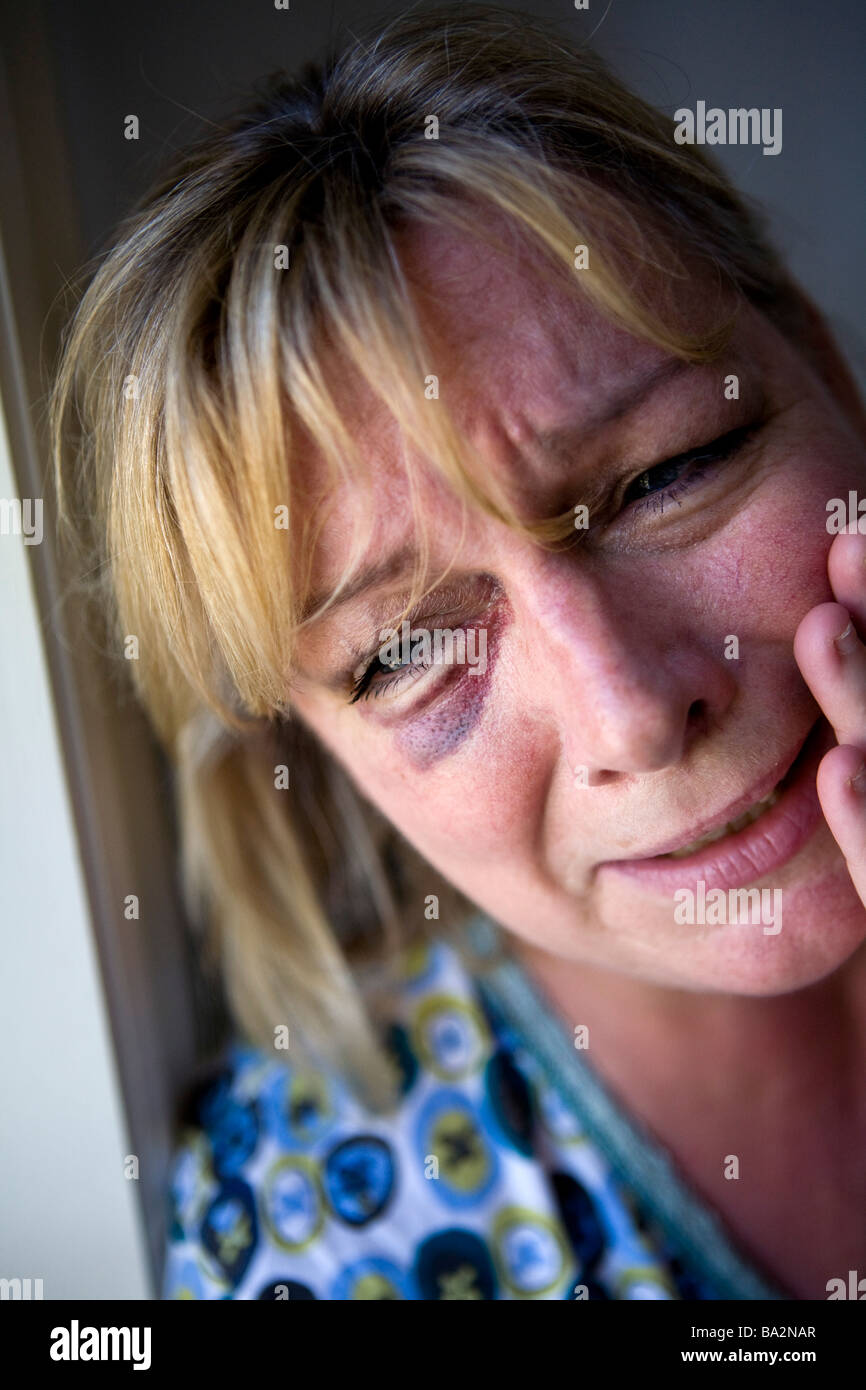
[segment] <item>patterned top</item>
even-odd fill
[[[577,1299],[658,1300],[777,1296],[770,1290],[733,1291],[692,1266],[639,1201],[583,1118],[549,1076],[517,1026],[453,946],[440,942],[410,949],[401,961],[403,986],[387,1040],[402,1079],[400,1105],[387,1117],[365,1110],[337,1074],[300,1069],[234,1040],[222,1055],[220,1072],[199,1090],[194,1121],[183,1133],[172,1171],[170,1231],[162,1297],[204,1299],[406,1299],[410,1300]],[[573,1067],[576,1055],[563,1028],[560,1037]]]

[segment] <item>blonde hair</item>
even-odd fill
[[[399,229],[423,222],[468,231],[505,251],[528,246],[540,273],[643,338],[692,361],[712,360],[731,325],[721,306],[749,299],[790,332],[797,331],[798,298],[750,213],[700,150],[673,143],[671,122],[624,89],[595,56],[528,17],[484,5],[456,4],[405,17],[293,78],[272,79],[258,99],[186,152],[124,221],[69,324],[52,394],[51,424],[62,519],[77,539],[76,564],[91,575],[117,651],[125,633],[139,637],[139,660],[129,665],[137,691],[176,767],[184,880],[195,919],[208,922],[235,1019],[251,1039],[271,1049],[276,1024],[292,1023],[292,1051],[335,1063],[375,1108],[394,1103],[394,1079],[357,972],[425,930],[422,897],[438,884],[396,830],[362,803],[346,775],[292,716],[286,692],[316,532],[295,507],[300,425],[321,454],[335,489],[364,466],[328,385],[324,352],[342,354],[461,497],[547,545],[573,531],[572,518],[518,519],[453,428],[445,401],[425,410],[424,383],[430,360],[394,240]],[[673,291],[697,271],[718,287],[719,314],[712,330],[691,334],[675,311]],[[590,268],[574,274],[574,249],[590,246]],[[275,789],[275,767],[290,767],[290,792]],[[443,917],[452,921],[462,907],[456,893]],[[416,584],[427,571],[423,543]],[[345,580],[360,556],[347,556]]]

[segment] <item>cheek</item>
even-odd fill
[[[711,547],[701,548],[690,581],[708,613],[740,641],[782,642],[793,665],[792,637],[803,616],[813,606],[833,599],[827,571],[827,559],[833,538],[826,529],[826,503],[840,479],[831,466],[803,466],[779,472],[763,486],[753,504],[740,513]]]
[[[514,719],[513,710],[525,703],[527,690],[515,692],[515,677],[507,653],[511,616],[505,607],[487,619],[484,669],[463,668],[431,704],[403,722],[377,729],[375,713],[364,736],[370,740],[371,758],[358,774],[362,785],[414,844],[431,858],[446,853],[457,861],[504,856],[531,842],[535,821],[542,807],[552,760],[547,738],[529,719]],[[383,801],[382,756],[373,752],[382,737],[388,741],[392,788]]]
[[[552,766],[552,751],[531,723],[503,718],[501,693],[498,698],[490,688],[491,669],[481,676],[464,675],[444,708],[432,708],[399,732],[387,732],[354,720],[341,728],[312,702],[297,700],[298,713],[355,782],[360,791],[420,852],[453,877],[461,864],[469,866],[498,857],[511,858],[531,843]]]
[[[737,607],[751,613],[751,623],[759,623],[765,632],[792,638],[798,624],[810,607],[833,598],[826,566],[832,538],[827,534],[822,499],[819,512],[812,506],[812,515],[806,516],[803,497],[791,499],[780,490],[779,496],[769,499],[760,516],[751,517],[740,540],[735,562],[739,579]]]
[[[826,565],[834,536],[828,529],[828,503],[835,498],[848,498],[848,489],[862,489],[866,474],[866,453],[858,442],[828,427],[820,431],[812,425],[790,463],[765,483],[754,507],[746,509],[732,541],[736,554],[735,574],[741,577],[740,589],[759,606],[763,632],[791,636],[808,609],[833,599]]]
[[[462,863],[472,865],[504,859],[514,860],[524,851],[530,851],[544,805],[546,790],[554,758],[543,733],[530,720],[514,721],[506,715],[500,717],[501,700],[491,700],[482,722],[474,729],[472,739],[442,766],[420,773],[411,768],[405,773],[407,791],[399,812],[389,809],[405,833],[420,850],[447,867]],[[436,725],[415,734],[426,750],[429,739],[435,738],[437,749],[450,740],[454,726],[449,718],[440,736]]]

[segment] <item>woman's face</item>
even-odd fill
[[[598,497],[603,512],[568,550],[553,554],[478,512],[467,521],[441,479],[426,471],[419,496],[432,544],[431,570],[451,572],[411,616],[411,632],[478,628],[466,644],[474,662],[384,668],[377,658],[384,629],[395,624],[412,579],[413,514],[391,417],[368,398],[352,418],[373,479],[372,507],[362,486],[335,499],[314,560],[313,591],[335,585],[358,534],[369,539],[362,564],[371,581],[301,634],[294,706],[369,798],[443,875],[519,938],[568,960],[609,967],[655,983],[766,995],[807,985],[842,963],[866,934],[866,917],[814,797],[815,759],[835,742],[794,662],[793,634],[808,608],[833,598],[826,574],[828,501],[865,485],[864,435],[811,365],[756,310],[743,310],[730,347],[715,366],[690,367],[615,327],[593,309],[558,300],[522,262],[507,262],[458,234],[415,232],[407,239],[405,263],[420,288],[441,399],[456,421],[527,517],[550,516]],[[682,887],[698,902],[704,889],[767,888],[762,921],[684,922]],[[777,801],[751,824],[687,856],[668,857],[759,803],[787,773],[809,739]],[[312,506],[318,462],[305,459]],[[707,297],[694,287],[695,313]]]

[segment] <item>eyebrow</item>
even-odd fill
[[[619,395],[608,401],[597,414],[581,421],[579,426],[572,424],[537,433],[534,437],[541,449],[549,452],[573,442],[577,433],[585,435],[621,418],[641,405],[658,388],[675,377],[693,370],[695,364],[682,359],[669,359],[656,368],[638,383],[628,387]],[[416,548],[410,543],[405,543],[385,557],[366,566],[333,598],[323,618],[355,598],[365,590],[379,588],[390,582],[395,583],[409,573],[416,558]],[[329,588],[316,594],[302,607],[301,619],[303,623],[330,599],[333,591]]]
[[[682,359],[668,359],[634,385],[629,385],[618,395],[605,402],[597,412],[582,420],[579,425],[571,424],[535,434],[534,438],[543,449],[551,449],[565,441],[573,441],[576,433],[586,435],[618,420],[643,404],[649,396],[660,387],[680,375],[694,371],[695,364]]]
[[[413,544],[405,543],[385,558],[362,568],[355,577],[342,588],[330,604],[327,613],[349,602],[364,590],[382,587],[389,582],[395,582],[411,571],[417,552]],[[314,595],[304,606],[301,617],[302,622],[326,603],[333,591],[329,589]]]

